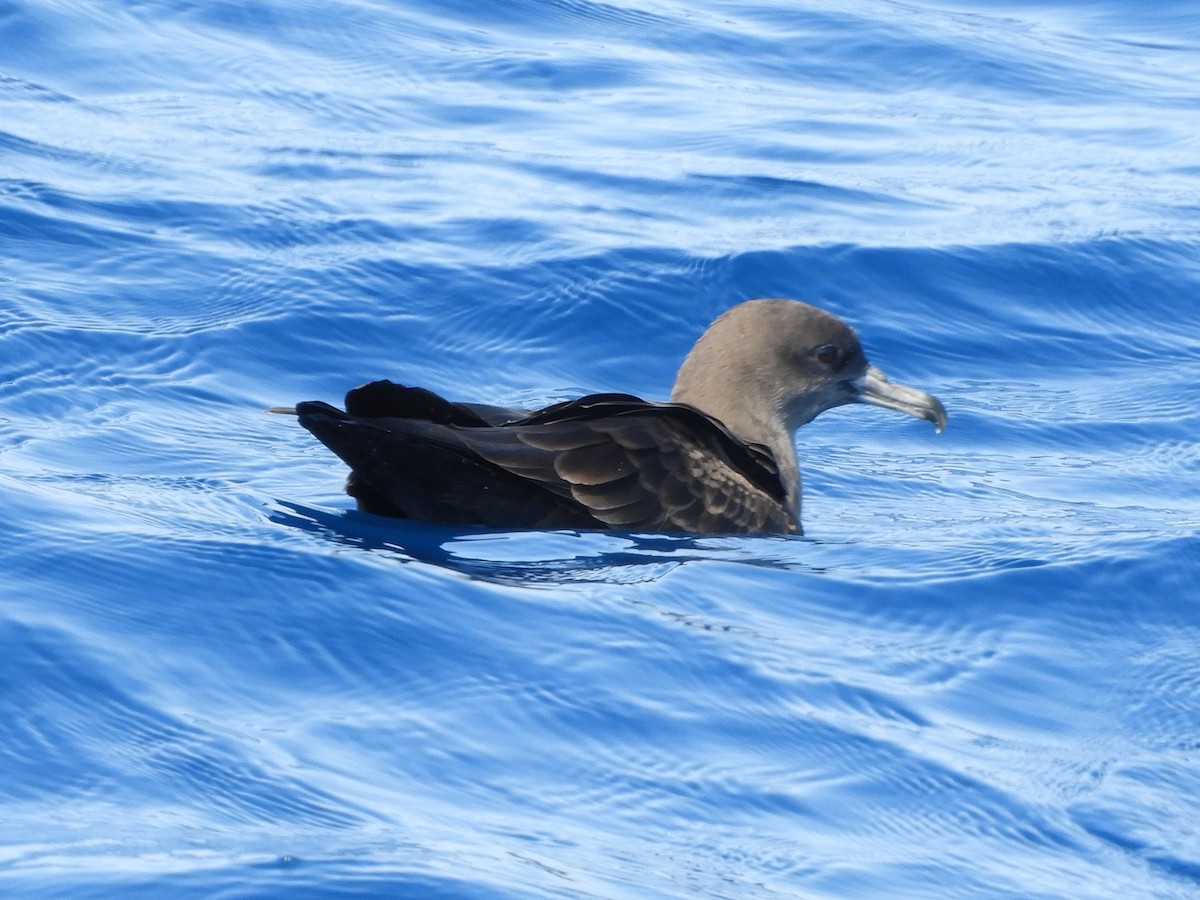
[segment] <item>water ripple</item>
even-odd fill
[[[323,895],[502,897],[1190,896],[1196,892],[1196,559],[1200,559],[1197,394],[1197,34],[1186,4],[987,5],[612,2],[221,4],[127,2],[115,8],[19,2],[4,5],[0,206],[0,448],[6,590],[0,616],[2,881],[9,894],[147,897]],[[385,520],[351,511],[341,464],[270,405],[339,397],[368,378],[391,377],[466,399],[530,407],[601,389],[666,398],[678,364],[707,321],[754,296],[798,296],[844,316],[888,375],[939,395],[951,413],[945,434],[878,409],[835,409],[800,431],[806,538],[496,531]]]

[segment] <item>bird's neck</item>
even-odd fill
[[[800,522],[801,482],[794,440],[794,429],[780,399],[773,396],[767,386],[758,384],[754,371],[732,375],[713,368],[690,367],[685,360],[671,394],[671,401],[690,405],[718,420],[739,439],[765,446],[775,459],[786,495],[788,506]]]

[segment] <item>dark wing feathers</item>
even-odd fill
[[[783,504],[786,500],[786,494],[779,476],[778,467],[767,448],[740,440],[726,429],[723,424],[695,408],[684,404],[652,403],[628,394],[597,394],[549,407],[511,424],[515,425],[556,424],[574,421],[587,423],[630,416],[643,416],[650,410],[664,411],[668,420],[676,423],[675,436],[680,441],[691,443],[694,438],[698,449],[714,450],[760,489]],[[632,428],[607,432],[625,448],[662,451],[664,447],[660,432],[654,429]]]
[[[301,422],[353,469],[348,488],[364,509],[436,521],[509,527],[561,527],[694,532],[798,532],[799,526],[783,502],[784,494],[772,457],[764,450],[741,442],[716,421],[687,405],[650,403],[625,394],[592,395],[497,424],[498,415],[486,417],[478,411],[499,409],[451,403],[430,392],[383,382],[357,389],[346,398],[350,414],[316,402],[296,406]]]
[[[396,418],[427,421],[439,424],[473,427],[489,425],[488,421],[466,405],[453,403],[428,389],[398,385],[386,379],[365,384],[348,392],[345,399],[346,412],[350,415],[366,419]]]
[[[646,492],[636,471],[632,471],[622,477],[611,481],[594,485],[584,484],[572,484],[571,489],[572,496],[597,515],[601,514],[606,510],[617,509],[634,503],[642,499]]]
[[[364,418],[396,418],[428,421],[440,424],[476,427],[501,425],[528,416],[528,411],[514,408],[472,403],[452,402],[427,389],[400,385],[387,380],[380,380],[363,385],[348,392],[345,399],[346,413]]]
[[[594,519],[606,526],[632,530],[661,530],[703,533],[756,531],[797,532],[799,526],[781,500],[784,494],[771,458],[764,452],[740,445],[720,424],[690,408],[621,398],[610,403],[592,398],[559,407],[552,416],[542,412],[500,428],[460,429],[461,440],[483,458],[508,471],[518,471],[560,495],[572,497]]]
[[[623,446],[638,445],[638,449],[627,450],[643,482],[654,484],[654,496],[664,518],[680,530],[702,533],[740,531],[790,532],[799,529],[791,514],[781,501],[782,487],[777,488],[779,496],[762,490],[761,483],[775,477],[773,471],[753,470],[737,464],[728,451],[732,438],[714,422],[712,428],[701,425],[713,420],[693,415],[666,415],[649,427],[635,421],[641,416],[618,421],[613,430],[614,440]],[[650,435],[655,439],[651,445],[643,446]]]
[[[300,423],[353,469],[346,488],[366,511],[430,521],[520,527],[583,527],[578,506],[569,496],[569,489],[560,493],[546,490],[518,473],[498,468],[454,439],[459,430],[484,431],[490,428],[465,429],[406,419],[361,419],[320,403],[300,403],[296,407]]]
[[[611,483],[620,479],[634,471],[626,453],[614,452],[611,441],[604,441],[584,445],[563,451],[554,458],[554,468],[557,475],[565,481],[573,485],[598,485]]]

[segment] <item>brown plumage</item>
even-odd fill
[[[739,304],[714,321],[681,365],[670,403],[655,403],[624,394],[596,394],[531,412],[449,401],[427,390],[377,380],[347,393],[345,413],[318,400],[272,411],[297,414],[299,422],[352,468],[346,491],[368,512],[436,522],[523,528],[565,528],[702,533],[800,533],[800,478],[793,440],[794,431],[824,410],[847,403],[864,402],[896,409],[934,422],[940,432],[947,418],[941,403],[928,394],[890,382],[868,362],[853,330],[831,314],[795,300],[758,300]]]

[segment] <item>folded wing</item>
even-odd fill
[[[353,469],[347,489],[367,511],[440,522],[509,527],[645,530],[702,533],[799,532],[799,526],[784,501],[785,495],[773,459],[764,448],[742,442],[711,417],[683,404],[656,404],[623,393],[594,395],[521,416],[517,410],[452,403],[428,391],[378,381],[347,394],[347,413],[319,401],[297,405],[300,422]]]

